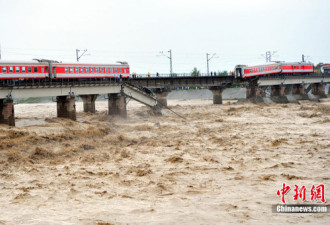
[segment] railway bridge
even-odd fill
[[[108,98],[108,115],[114,115],[127,116],[126,107],[126,98],[130,98],[140,102],[156,110],[167,106],[167,96],[170,91],[182,87],[197,87],[208,88],[213,92],[213,104],[222,104],[222,93],[225,88],[236,86],[242,87],[246,87],[246,91],[247,101],[256,102],[262,102],[266,95],[266,90],[270,90],[270,98],[276,102],[286,102],[304,99],[308,99],[307,94],[310,90],[315,98],[320,98],[328,96],[330,92],[325,90],[326,83],[330,83],[330,75],[315,74],[311,76],[266,77],[247,80],[234,79],[234,76],[186,76],[172,77],[168,76],[156,77],[141,77],[128,80],[86,80],[78,82],[74,80],[52,80],[33,83],[25,81],[17,81],[8,85],[4,84],[0,85],[0,123],[15,126],[14,105],[13,99],[33,97],[56,97],[57,107],[57,116],[76,120],[75,97],[80,96],[83,102],[85,112],[95,113],[95,100],[99,94],[107,94]]]

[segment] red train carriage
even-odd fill
[[[128,64],[81,64],[75,63],[67,64],[46,60],[40,61],[38,62],[34,61],[30,62],[8,62],[0,61],[0,79],[44,79],[49,78],[53,79],[86,78],[117,78],[115,77],[129,78],[130,70]]]
[[[289,75],[298,74],[309,74],[314,72],[314,65],[309,63],[300,63],[296,62],[292,63],[286,63],[280,62],[282,63],[275,63],[263,65],[254,66],[238,65],[235,68],[235,78],[243,78],[245,79],[251,77],[270,75],[274,75],[281,74],[286,75],[291,74]]]
[[[314,73],[314,65],[309,63],[282,63],[282,73],[287,74],[305,74]]]
[[[38,79],[43,78],[43,79],[49,76],[48,69],[49,64],[46,62],[42,62],[42,63],[31,61],[33,62],[8,62],[0,61],[0,79]]]

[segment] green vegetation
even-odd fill
[[[197,77],[200,76],[200,72],[195,66],[192,72],[191,71],[191,76]]]
[[[37,103],[41,102],[41,98],[31,97],[29,98],[20,99],[16,102],[19,103]]]
[[[320,65],[324,64],[321,62],[319,62],[319,63],[315,65],[314,70],[315,73],[320,73]]]
[[[219,76],[227,76],[229,74],[228,71],[224,70],[225,71],[218,71],[217,74]]]

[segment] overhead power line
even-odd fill
[[[76,49],[76,58],[78,63],[79,61],[79,60],[87,51],[87,49],[83,50]],[[84,52],[79,56],[79,52],[82,51]]]
[[[170,75],[172,76],[173,75],[172,64],[172,53],[171,49],[167,52],[169,52],[169,56],[164,54],[164,53],[162,50],[160,53],[161,55],[167,57],[170,61]]]

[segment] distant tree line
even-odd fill
[[[225,76],[229,75],[228,71],[224,70],[225,71],[219,71],[215,73],[214,72],[212,72],[210,73],[214,75],[215,74],[217,75],[215,76]],[[195,66],[191,72],[191,76],[197,77],[201,75],[200,71],[199,71]]]

